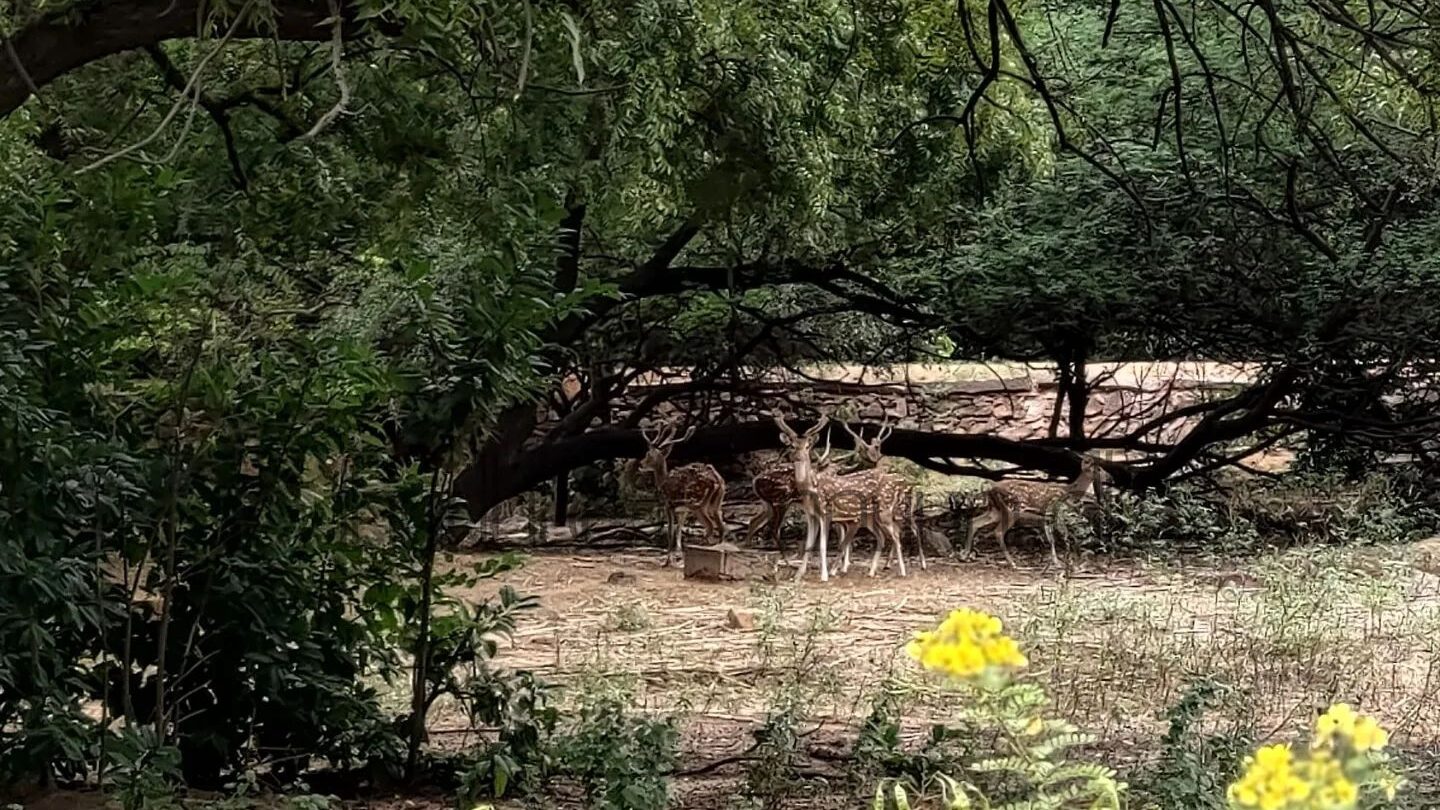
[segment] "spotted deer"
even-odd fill
[[[671,470],[668,465],[668,458],[674,445],[687,441],[696,429],[692,426],[681,438],[674,438],[675,428],[667,424],[652,434],[641,429],[649,449],[639,464],[641,470],[652,472],[665,514],[667,541],[666,566],[670,566],[677,551],[683,554],[682,536],[688,513],[692,513],[704,524],[707,537],[713,533],[719,541],[724,539],[726,530],[721,509],[725,489],[724,480],[712,465],[699,463],[685,465]]]
[[[846,424],[841,425],[853,439],[857,455],[864,464],[890,477],[901,489],[902,495],[898,503],[901,512],[895,516],[896,524],[902,529],[907,522],[917,543],[918,557],[922,570],[928,568],[924,547],[924,539],[921,535],[915,517],[919,507],[918,494],[903,476],[886,466],[882,445],[894,429],[887,422],[882,424],[874,438],[868,441]],[[843,549],[842,572],[848,569],[853,536],[847,536],[841,543]],[[886,567],[890,566],[890,558],[887,553]],[[903,554],[900,565],[903,573]]]
[[[1110,478],[1097,458],[1085,454],[1081,459],[1079,475],[1070,483],[1011,480],[999,481],[989,487],[984,494],[984,511],[972,521],[966,539],[966,556],[972,552],[974,537],[980,524],[993,521],[995,535],[1006,560],[1014,568],[1016,564],[1005,543],[1005,537],[1022,517],[1039,518],[1048,544],[1051,564],[1059,567],[1054,534],[1057,526],[1068,542],[1068,531],[1059,517],[1062,510],[1079,503],[1092,488],[1098,496],[1099,487]]]
[[[823,416],[803,434],[798,434],[777,414],[771,414],[780,431],[780,439],[789,451],[795,491],[806,521],[806,540],[796,577],[797,581],[803,578],[813,549],[818,538],[820,553],[820,580],[828,581],[828,521],[826,517],[825,494],[821,486],[821,477],[815,465],[812,453],[817,438],[828,422],[828,416]]]
[[[909,487],[897,476],[884,470],[870,469],[843,475],[820,474],[818,481],[825,507],[825,516],[831,529],[837,533],[843,553],[840,573],[848,573],[851,543],[861,529],[869,530],[878,540],[869,570],[869,576],[876,576],[883,549],[897,558],[901,576],[907,575],[900,535],[901,516],[909,497]]]
[[[747,527],[745,538],[746,546],[763,529],[773,544],[778,548],[782,561],[788,558],[782,538],[781,529],[790,506],[799,502],[800,498],[797,488],[793,462],[783,458],[765,465],[753,476],[752,487],[755,495],[764,505],[764,509],[751,520]],[[830,451],[828,447],[814,462],[815,470],[824,472]]]

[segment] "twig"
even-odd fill
[[[300,136],[298,140],[302,141],[310,139],[329,127],[334,120],[347,109],[350,98],[350,89],[344,75],[343,66],[343,22],[337,0],[328,0],[333,20],[332,43],[332,69],[339,92],[339,98],[334,106],[316,121],[309,131]]]
[[[77,175],[92,171],[136,152],[158,139],[171,122],[189,97],[207,66],[223,49],[240,28],[241,23],[255,0],[250,0],[240,10],[232,24],[215,47],[204,56],[196,66],[181,93],[181,97],[170,109],[151,133],[136,143],[101,158],[77,170]],[[193,116],[193,105],[191,111]]]

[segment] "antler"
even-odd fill
[[[684,435],[677,439],[673,438],[675,427],[670,430],[661,446],[668,447],[687,441],[696,432],[696,426],[692,424]]]
[[[816,424],[806,431],[806,436],[812,438],[818,435],[825,427],[829,421],[829,416],[826,414],[822,414]]]
[[[874,441],[875,445],[878,449],[879,445],[884,442],[893,431],[893,426],[889,421],[889,414],[887,413],[882,420],[882,424],[878,432]]]
[[[828,461],[832,449],[829,434],[827,434],[826,439],[825,448],[824,450],[815,461],[815,466],[818,467],[825,465]]]
[[[788,437],[791,440],[798,440],[799,436],[785,421],[782,415],[772,410],[771,415],[776,424],[784,436]]]
[[[642,427],[641,432],[649,447],[653,449],[661,449],[676,443],[672,438],[676,430],[675,426],[671,424],[662,424],[652,433]],[[692,425],[691,432],[695,429]]]

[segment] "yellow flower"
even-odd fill
[[[1002,634],[1003,624],[998,618],[981,612],[967,609],[960,609],[951,612],[934,631],[919,632],[907,646],[907,653],[926,669],[965,679],[974,678],[988,671],[1024,668],[1028,663],[1015,640]]]
[[[1353,747],[1358,751],[1377,751],[1382,749],[1388,744],[1388,734],[1372,717],[1363,716],[1356,721],[1354,730],[1350,739]]]
[[[1298,802],[1303,802],[1311,796],[1313,788],[1311,784],[1296,771],[1292,752],[1288,745],[1271,745],[1260,748],[1252,757],[1246,759],[1246,772],[1229,788],[1228,795],[1231,802],[1240,806],[1262,810],[1284,810]]]
[[[1358,752],[1379,751],[1388,744],[1388,734],[1373,717],[1356,713],[1348,704],[1338,702],[1317,719],[1315,733],[1315,747],[1329,747],[1342,740]]]

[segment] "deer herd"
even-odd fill
[[[788,556],[780,531],[790,506],[799,505],[805,519],[806,538],[795,579],[803,579],[818,544],[819,580],[827,582],[831,573],[829,550],[832,537],[839,552],[838,575],[849,571],[852,547],[861,530],[868,530],[877,540],[868,575],[875,576],[884,554],[887,569],[893,561],[902,577],[907,575],[901,530],[907,525],[916,541],[921,568],[926,568],[924,543],[915,520],[919,496],[906,478],[888,467],[881,447],[893,429],[886,423],[868,440],[844,423],[839,423],[852,438],[862,469],[841,473],[829,467],[830,446],[817,457],[815,446],[830,421],[825,415],[800,434],[779,415],[773,415],[787,454],[759,471],[753,476],[753,491],[765,508],[747,525],[746,544],[764,530],[786,561]],[[722,509],[725,493],[725,480],[713,466],[699,462],[671,468],[668,461],[672,448],[693,436],[694,426],[677,439],[675,426],[665,425],[652,432],[641,429],[648,449],[639,463],[640,470],[651,474],[664,512],[667,547],[665,566],[683,551],[682,534],[691,514],[703,524],[706,535],[723,542],[727,534]],[[1039,522],[1047,540],[1051,564],[1059,566],[1054,532],[1066,533],[1066,524],[1059,519],[1062,509],[1076,505],[1091,490],[1098,498],[1108,476],[1100,462],[1091,456],[1082,456],[1080,473],[1071,484],[1013,479],[995,482],[983,492],[983,511],[971,518],[964,548],[969,556],[978,529],[989,524],[1009,565],[1016,564],[1004,540],[1019,522]]]

